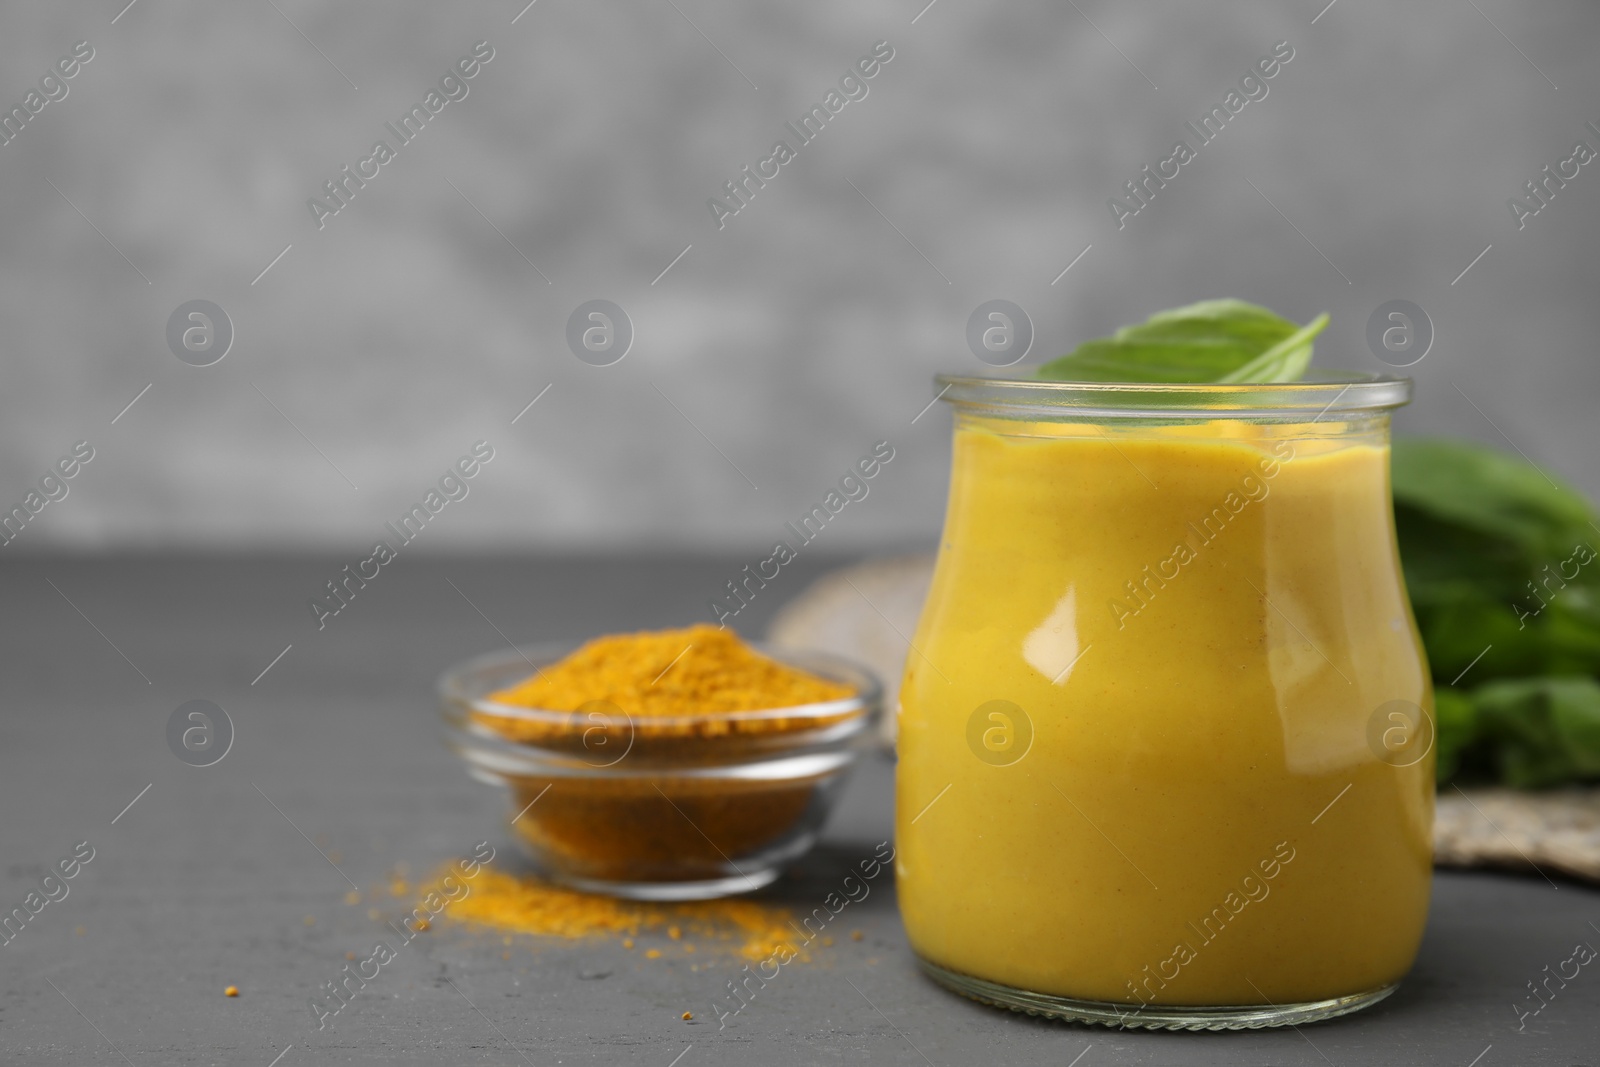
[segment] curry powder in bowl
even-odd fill
[[[545,875],[577,888],[639,899],[686,900],[750,891],[774,880],[784,864],[810,849],[853,761],[871,742],[881,700],[879,685],[867,670],[836,657],[806,652],[765,652],[712,625],[599,637],[572,651],[570,646],[484,656],[447,673],[439,683],[448,737],[476,777],[508,787],[517,835]]]

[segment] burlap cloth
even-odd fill
[[[1580,787],[1533,793],[1494,788],[1462,790],[1448,786],[1439,793],[1435,829],[1436,865],[1450,867],[1504,867],[1523,871],[1560,872],[1600,884],[1600,789]],[[909,644],[930,582],[933,556],[917,555],[872,560],[824,575],[781,610],[768,635],[775,644],[824,650],[854,659],[874,669],[885,685],[885,743],[892,743],[898,684]]]

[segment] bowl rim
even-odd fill
[[[832,724],[875,715],[882,704],[883,686],[872,669],[850,658],[816,649],[776,646],[768,642],[746,642],[758,653],[781,663],[857,687],[853,693],[835,700],[742,711],[709,712],[666,716],[638,716],[618,707],[630,728],[637,722],[647,722],[651,732],[712,722],[730,723],[788,719],[812,719]],[[509,668],[517,662],[538,667],[557,661],[589,640],[585,638],[542,642],[483,653],[452,665],[441,674],[435,686],[446,720],[471,717],[459,714],[459,708],[500,719],[510,719],[556,727],[570,727],[599,711],[562,710],[496,703],[471,692],[470,679],[493,670]],[[525,744],[509,738],[501,738],[509,744]]]

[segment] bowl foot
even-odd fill
[[[673,902],[707,900],[749,893],[769,885],[779,877],[780,868],[774,866],[748,870],[733,876],[695,881],[662,881],[654,882],[597,880],[552,873],[553,880],[578,891],[640,901]]]

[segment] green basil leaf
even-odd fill
[[[1463,752],[1479,739],[1479,729],[1475,704],[1467,693],[1447,687],[1440,687],[1435,692],[1436,745],[1437,752],[1436,779],[1440,785],[1449,782],[1461,768]]]
[[[1035,372],[1039,379],[1093,382],[1181,383],[1225,382],[1236,383],[1295,381],[1302,377],[1312,358],[1312,340],[1329,322],[1325,313],[1302,328],[1264,308],[1238,300],[1224,299],[1202,302],[1157,313],[1143,324],[1121,328],[1110,337],[1083,342],[1071,353],[1044,364]]]
[[[1600,543],[1595,513],[1584,497],[1524,459],[1469,441],[1397,439],[1392,452],[1394,515],[1407,587],[1435,680],[1439,714],[1439,778],[1488,779],[1524,789],[1600,778],[1600,614],[1600,570],[1592,546]],[[1471,690],[1451,689],[1470,668]]]
[[[1497,681],[1481,686],[1472,693],[1479,731],[1494,744],[1494,760],[1501,780],[1516,788],[1538,788],[1600,777],[1600,685],[1591,677],[1543,677]]]
[[[1576,544],[1600,542],[1593,509],[1581,494],[1520,457],[1471,441],[1448,439],[1397,439],[1392,449],[1392,487],[1396,504],[1476,536],[1486,546],[1494,543],[1493,554],[1498,562],[1514,553],[1528,578],[1545,565],[1568,555]]]

